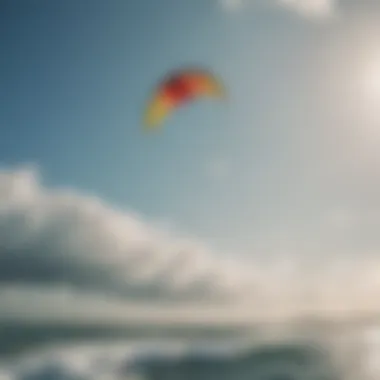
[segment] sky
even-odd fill
[[[4,0],[0,2],[0,44],[3,48],[0,63],[0,280],[0,317],[124,320],[128,316],[171,319],[251,320],[255,316],[273,318],[279,315],[309,312],[320,313],[378,311],[380,235],[378,166],[380,138],[380,117],[377,112],[380,99],[380,1],[284,0],[141,0],[135,1],[103,0]],[[148,135],[141,130],[142,111],[157,81],[171,69],[197,64],[211,69],[223,80],[228,91],[228,103],[203,100],[179,109],[168,119],[160,133]]]

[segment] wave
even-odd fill
[[[50,347],[38,352],[16,357],[0,366],[0,380],[154,380],[272,380],[362,380],[379,379],[380,371],[374,374],[374,366],[369,368],[369,352],[364,349],[363,340],[344,337],[328,341],[327,336],[322,339],[286,339],[282,341],[260,340],[253,344],[251,340],[244,342],[204,342],[198,343],[151,341],[140,341],[125,343],[104,342],[75,344],[58,347]]]

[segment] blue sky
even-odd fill
[[[28,3],[17,1],[3,6],[1,42],[5,48],[1,66],[2,132],[1,159],[4,164],[37,163],[41,168],[45,181],[51,184],[77,187],[99,195],[120,206],[131,208],[147,215],[172,220],[191,231],[214,238],[233,227],[227,221],[222,225],[203,213],[221,213],[217,218],[227,219],[232,211],[241,220],[241,213],[249,212],[243,223],[255,223],[255,216],[263,206],[260,198],[266,190],[264,170],[266,165],[279,166],[276,162],[290,156],[282,141],[289,138],[290,120],[279,123],[280,119],[293,117],[289,115],[270,116],[286,111],[281,103],[288,101],[289,87],[299,86],[296,54],[303,56],[308,49],[306,34],[315,35],[291,17],[264,8],[250,14],[228,15],[216,1],[161,1],[154,6],[146,1],[97,1],[35,2]],[[167,124],[163,134],[149,138],[140,132],[141,111],[153,86],[168,70],[193,63],[210,67],[223,78],[230,92],[230,102],[227,106],[205,102],[181,110]],[[213,178],[213,166],[232,166],[229,180]]]
[[[1,128],[0,161],[4,169],[1,173],[3,237],[10,245],[5,251],[13,255],[14,249],[34,253],[44,250],[54,258],[62,252],[98,252],[101,264],[110,253],[124,256],[123,265],[115,259],[123,273],[128,282],[127,290],[108,273],[103,275],[107,290],[121,295],[135,288],[128,276],[136,272],[132,259],[137,240],[150,255],[144,258],[151,269],[141,270],[142,294],[167,290],[171,298],[179,280],[186,296],[233,287],[244,288],[246,284],[235,285],[241,269],[247,270],[250,283],[262,290],[261,294],[277,294],[268,284],[282,273],[287,278],[289,295],[295,288],[285,273],[290,257],[316,263],[326,276],[318,288],[321,293],[334,277],[351,284],[352,268],[362,266],[363,278],[375,278],[371,271],[378,256],[378,192],[380,188],[377,172],[380,118],[376,116],[380,99],[380,7],[378,2],[286,1],[233,0],[229,5],[217,0],[104,1],[100,0],[28,1],[3,1],[0,11],[0,44],[3,48],[0,63],[0,122]],[[229,92],[228,104],[204,100],[180,109],[166,123],[162,133],[148,137],[141,129],[142,111],[155,83],[170,70],[189,64],[199,64],[214,70],[224,80]],[[189,237],[185,241],[151,234],[151,220]],[[97,286],[76,277],[78,270],[66,272],[54,266],[59,283]],[[326,262],[345,260],[347,272],[336,274]],[[306,288],[311,275],[302,268],[297,279]],[[54,276],[46,275],[37,280],[37,274],[24,280],[44,284]],[[266,260],[278,268],[269,273],[258,269]],[[0,283],[22,278],[0,273]],[[216,250],[215,255],[203,254],[206,246]],[[25,164],[37,168],[33,171],[18,169]],[[189,251],[193,253],[191,270],[187,260]],[[220,263],[232,257],[236,263]],[[248,260],[253,265],[240,264],[240,260]],[[280,280],[277,292],[285,289]],[[168,272],[172,281],[167,289]],[[184,256],[177,259],[178,248]]]

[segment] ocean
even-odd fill
[[[194,339],[159,338],[109,339],[100,338],[90,339],[71,339],[63,343],[51,343],[47,341],[42,346],[30,347],[17,353],[4,356],[0,366],[0,380],[7,380],[204,380],[214,379],[231,380],[380,380],[380,330],[375,327],[361,328],[323,328],[303,329],[293,328],[268,329],[264,331],[246,332],[239,336],[204,338],[198,336]]]

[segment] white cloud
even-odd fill
[[[273,5],[278,6],[289,9],[298,13],[299,15],[307,17],[324,17],[332,15],[335,9],[336,4],[336,0],[269,0],[265,1],[255,0],[219,0],[223,8],[228,11],[235,11],[243,8],[243,6],[263,4],[269,6]]]
[[[332,14],[334,10],[335,6],[335,0],[278,0],[278,3],[295,11],[304,16],[311,16],[324,17]]]
[[[37,171],[32,169],[0,171],[0,317],[61,318],[116,320],[121,323],[131,319],[206,321],[253,321],[257,318],[273,318],[286,315],[297,315],[311,311],[322,316],[344,310],[348,316],[361,310],[380,311],[379,255],[362,252],[355,256],[345,256],[319,252],[312,257],[301,251],[285,254],[282,246],[270,260],[256,260],[254,255],[247,258],[224,258],[193,239],[179,237],[171,231],[162,229],[134,214],[112,208],[98,198],[66,189],[50,189],[41,184]],[[330,217],[332,225],[349,227],[345,213]]]
[[[217,260],[208,249],[199,243],[183,238],[176,237],[168,231],[160,230],[132,213],[124,213],[108,206],[95,197],[85,196],[70,190],[52,190],[42,187],[34,170],[0,171],[0,284],[30,284],[38,286],[66,286],[85,291],[107,293],[127,299],[157,299],[171,301],[198,299],[222,299],[235,292],[234,283],[227,284],[226,278],[231,277],[231,270],[224,267],[222,260]]]

